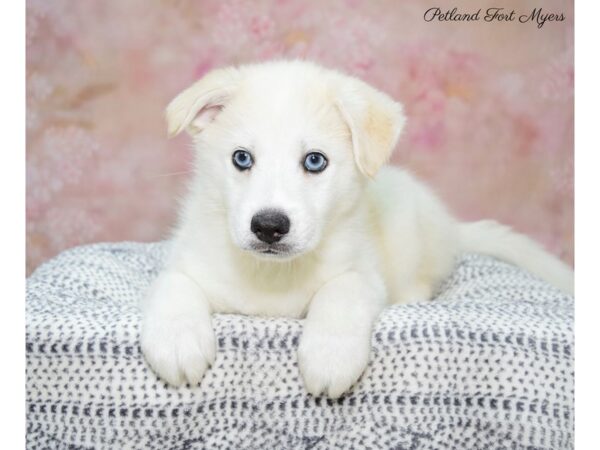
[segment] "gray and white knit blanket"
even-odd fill
[[[351,393],[335,401],[306,394],[299,375],[295,354],[302,325],[299,320],[217,315],[214,321],[218,342],[218,357],[199,387],[169,388],[145,364],[138,342],[140,315],[137,303],[160,268],[165,251],[165,244],[120,243],[91,245],[68,250],[37,269],[27,282],[26,320],[27,378],[27,449],[271,449],[573,449],[573,299],[518,268],[487,257],[465,254],[433,302],[388,307],[379,319],[372,340],[372,358],[367,370]]]

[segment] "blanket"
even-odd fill
[[[296,352],[302,327],[302,320],[231,315],[215,315],[218,357],[198,387],[167,387],[148,367],[139,347],[140,312],[138,302],[159,271],[165,255],[166,243],[112,243],[83,246],[65,252],[39,267],[27,280],[26,314],[27,388],[27,449],[37,449],[503,449],[573,449],[573,299],[517,267],[480,255],[466,254],[458,258],[456,268],[429,303],[390,306],[384,310],[374,329],[370,364],[354,389],[337,401],[306,394],[296,363]]]

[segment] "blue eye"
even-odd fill
[[[232,156],[232,160],[237,169],[241,171],[247,170],[251,168],[254,162],[252,156],[248,151],[244,150],[236,150]]]
[[[304,160],[303,165],[306,171],[314,173],[318,173],[323,171],[327,167],[328,161],[326,157],[322,153],[316,152],[311,152],[306,155]]]

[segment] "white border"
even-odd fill
[[[25,248],[25,93],[25,2],[4,2],[0,21],[0,54],[2,58],[0,121],[2,127],[1,174],[0,201],[2,217],[0,278],[1,282],[0,338],[1,348],[1,397],[2,448],[18,449],[25,447],[25,353],[24,332]]]
[[[575,1],[575,116],[576,120],[575,127],[575,271],[576,285],[575,298],[575,396],[576,400],[575,427],[576,449],[592,448],[598,445],[599,417],[599,392],[600,352],[598,336],[600,313],[600,299],[598,295],[600,279],[598,272],[599,261],[600,207],[600,156],[600,117],[598,113],[600,74],[599,66],[600,42],[600,8],[597,1]]]

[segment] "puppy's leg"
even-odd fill
[[[318,291],[311,303],[305,322],[298,353],[299,367],[307,390],[314,395],[324,393],[333,399],[339,397],[353,385],[364,371],[368,363],[371,344],[371,335],[374,323],[385,303],[385,288],[379,277],[370,277],[354,272],[350,272],[331,280]]]
[[[213,363],[215,356],[215,340],[211,320],[209,304],[200,288],[187,276],[179,272],[167,271],[161,274],[153,284],[142,305],[143,315],[141,335],[141,344],[142,350],[149,364],[158,375],[170,384],[176,386],[188,382],[192,385],[198,384],[209,366]]]

